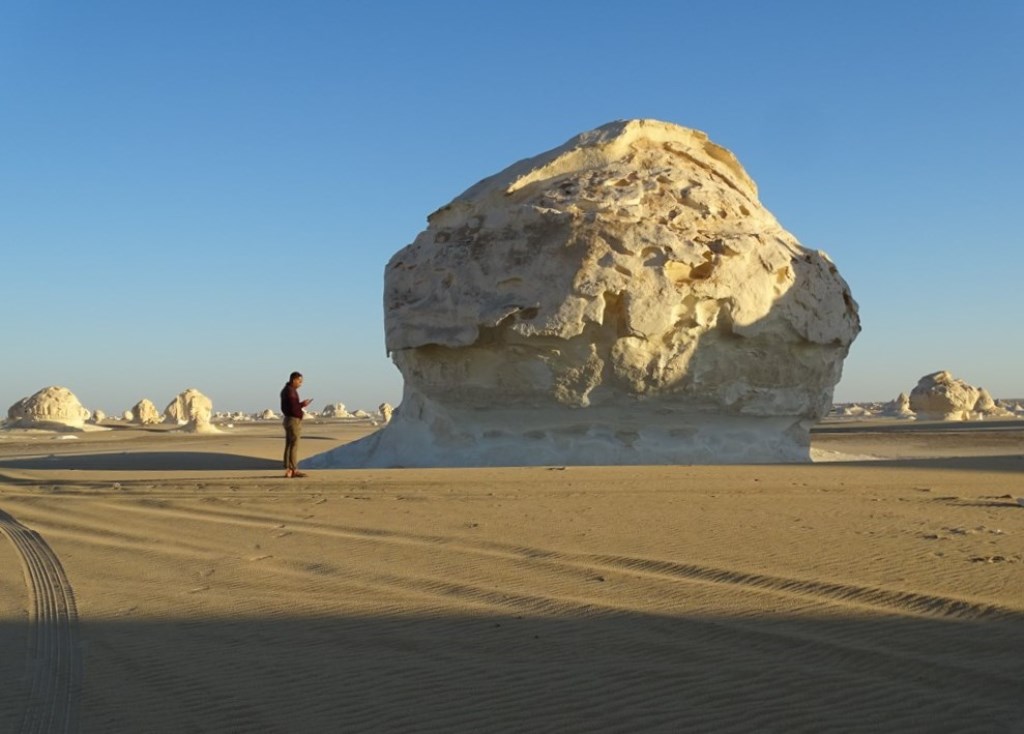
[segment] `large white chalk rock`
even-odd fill
[[[128,411],[125,412],[125,419],[137,425],[154,425],[160,423],[162,419],[161,414],[153,402],[146,398],[143,398]]]
[[[940,371],[922,377],[910,394],[910,407],[921,418],[952,421],[971,420],[976,417],[974,411],[980,397],[980,390],[961,379],[955,378],[949,371]]]
[[[51,429],[84,429],[86,421],[90,418],[90,411],[83,407],[76,396],[69,389],[59,386],[48,386],[10,406],[8,413],[7,427]]]
[[[173,399],[164,410],[164,422],[178,424],[184,432],[204,433],[215,433],[219,430],[212,425],[212,401],[198,390],[194,388],[188,388]]]
[[[310,466],[386,466],[701,463],[809,460],[809,426],[827,412],[848,348],[860,329],[856,305],[835,266],[823,252],[805,249],[759,202],[755,185],[732,154],[698,131],[652,120],[613,122],[481,181],[427,218],[429,227],[386,266],[384,296],[386,347],[405,380],[403,402],[383,431],[305,462]]]

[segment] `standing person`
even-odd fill
[[[288,381],[280,393],[285,435],[284,464],[286,478],[300,478],[308,475],[296,469],[297,449],[301,432],[301,426],[304,413],[303,409],[311,403],[313,399],[299,400],[298,389],[303,384],[303,375],[298,372],[292,372]]]

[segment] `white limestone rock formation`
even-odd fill
[[[378,407],[378,412],[383,422],[386,423],[390,422],[394,411],[392,406],[389,403],[385,402]]]
[[[348,418],[353,416],[348,412],[344,403],[337,403],[329,404],[321,411],[320,416],[326,418]]]
[[[351,417],[359,419],[371,419],[372,415],[368,412],[364,410],[358,409],[351,413]]]
[[[703,132],[651,120],[613,122],[481,181],[428,217],[428,228],[392,258],[385,269],[385,346],[406,381],[401,406],[384,430],[305,462],[308,466],[378,466],[715,463],[809,460],[809,426],[827,412],[846,354],[859,329],[858,309],[837,269],[823,252],[806,249],[759,203],[756,186],[730,152],[709,141]]]
[[[898,397],[892,401],[884,405],[881,414],[887,417],[892,417],[907,420],[915,419],[916,415],[910,406],[910,396],[906,393],[900,393]]]
[[[955,378],[949,371],[940,371],[922,377],[910,394],[910,407],[920,418],[933,420],[962,421],[971,420],[975,417],[974,411],[980,397],[980,390],[961,379]]]
[[[845,417],[870,417],[875,414],[868,407],[854,403],[842,407],[839,414]]]
[[[978,390],[979,396],[973,410],[980,418],[1002,418],[1013,417],[1014,413],[998,404],[987,390],[979,387]]]
[[[212,412],[212,401],[198,390],[194,388],[188,388],[173,399],[164,410],[164,423],[174,423],[182,427],[181,431],[193,433],[215,433],[219,431],[211,422]]]
[[[161,414],[153,402],[148,399],[143,398],[128,411],[125,411],[125,419],[137,425],[155,425],[161,422],[162,418]]]
[[[259,419],[267,421],[279,420],[281,417],[271,409],[266,409],[259,414]]]
[[[85,423],[90,417],[90,411],[83,407],[76,396],[69,389],[59,386],[49,386],[38,391],[32,395],[22,399],[9,407],[6,428],[31,428],[48,430],[85,429]]]
[[[90,422],[94,424],[98,424],[107,418],[105,412],[99,409],[93,411],[90,420]]]

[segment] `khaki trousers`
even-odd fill
[[[283,461],[284,468],[292,471],[296,470],[297,456],[297,450],[301,433],[302,420],[299,418],[289,417],[285,417],[283,423],[285,431],[285,445]]]

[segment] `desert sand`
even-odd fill
[[[1024,421],[959,424],[847,421],[823,424],[813,435],[813,449],[831,463],[759,466],[560,467],[317,471],[304,480],[280,478],[281,427],[252,424],[205,436],[121,424],[96,434],[0,433],[0,731],[175,732],[433,731],[437,732],[1024,731],[1024,506]],[[373,430],[367,425],[307,422],[301,448],[303,457],[333,448]]]

